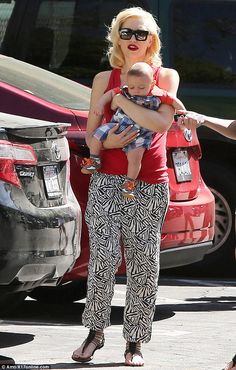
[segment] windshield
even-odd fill
[[[8,84],[52,103],[71,109],[87,111],[89,107],[91,89],[78,83],[65,78],[48,71],[12,58],[1,55],[0,58],[0,81]]]
[[[3,41],[7,26],[13,10],[15,5],[15,1],[13,0],[0,0],[0,47]]]

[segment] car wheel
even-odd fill
[[[236,276],[235,245],[235,218],[236,196],[235,186],[236,184],[235,168],[227,168],[224,162],[223,164],[206,161],[202,161],[201,169],[202,177],[211,190],[215,198],[215,233],[213,246],[203,261],[199,262],[199,266],[204,273],[214,277],[225,276]]]
[[[74,281],[62,284],[55,287],[39,287],[30,292],[29,296],[32,298],[45,303],[70,303],[75,301],[80,300],[86,297],[87,289],[87,280],[80,280],[78,281]]]
[[[207,185],[211,190],[215,198],[215,233],[214,242],[212,247],[202,261],[189,265],[174,269],[168,270],[171,274],[175,273],[183,275],[217,277],[236,277],[235,246],[235,215],[236,193],[235,189],[236,179],[233,168],[227,168],[225,164],[216,163],[202,160],[201,167],[201,173],[204,180]]]
[[[6,288],[0,288],[0,313],[1,317],[12,313],[21,305],[28,294],[28,292],[23,292],[7,293],[5,289]]]

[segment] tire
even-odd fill
[[[87,289],[87,280],[81,280],[77,281],[74,281],[59,285],[55,287],[39,287],[30,292],[29,296],[34,299],[40,302],[48,303],[53,304],[67,303],[71,303],[75,301],[80,300],[86,297]]]
[[[201,160],[201,173],[205,182],[212,192],[215,198],[216,209],[215,218],[215,235],[213,245],[209,252],[204,258],[203,260],[193,264],[173,269],[168,269],[168,273],[172,274],[208,277],[218,277],[216,278],[232,277],[236,277],[235,244],[235,215],[236,193],[235,189],[236,181],[235,170],[232,168],[227,168],[226,163],[218,163]],[[167,270],[165,270],[166,275]]]
[[[236,183],[235,168],[227,167],[225,163],[219,163],[204,161],[202,161],[201,168],[202,177],[211,190],[215,198],[215,204],[216,208],[215,217],[215,233],[213,246],[206,257],[200,262],[199,262],[202,272],[209,273],[209,276],[218,277],[236,276],[235,245],[235,219],[236,197],[236,193],[235,189]]]
[[[5,288],[1,288],[0,286],[0,316],[3,317],[8,315],[12,313],[21,305],[28,294],[28,292],[23,292],[7,293]]]

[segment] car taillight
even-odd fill
[[[15,164],[33,165],[37,165],[37,159],[34,150],[30,145],[10,143],[10,142],[4,140],[0,140],[0,180],[8,182],[19,187],[21,186],[20,182],[15,169]]]

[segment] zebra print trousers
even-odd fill
[[[121,189],[125,176],[115,176],[96,173],[91,176],[88,202],[85,217],[89,229],[90,247],[90,254],[87,295],[85,307],[82,317],[83,325],[93,330],[101,330],[110,325],[111,303],[114,291],[115,279],[115,274],[121,262],[122,256],[120,243],[122,239],[124,246],[124,253],[126,265],[127,278],[126,299],[124,313],[123,335],[126,340],[132,342],[148,342],[151,337],[152,323],[155,310],[155,304],[158,285],[160,244],[161,236],[161,229],[168,205],[169,193],[167,183],[157,184],[148,184],[139,180],[136,189],[136,196],[134,200],[126,199],[122,196]]]

